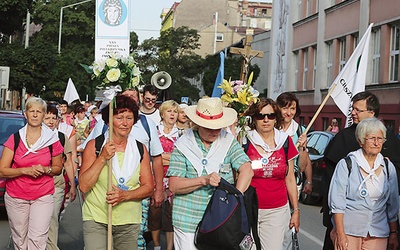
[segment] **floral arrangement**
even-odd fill
[[[229,104],[229,106],[237,111],[239,115],[243,114],[246,109],[253,103],[255,103],[259,100],[258,97],[259,93],[250,86],[251,80],[246,84],[240,80],[228,81],[224,79],[222,84],[218,87],[224,90],[224,94],[221,96],[221,100]]]
[[[89,65],[80,64],[85,69],[87,73],[91,74],[91,79],[98,83],[96,87],[101,88],[108,87],[114,85],[120,85],[122,89],[131,88],[138,86],[140,81],[140,77],[141,73],[137,64],[134,60],[132,56],[122,56],[118,54],[111,54],[108,59],[103,59],[94,61],[92,65],[88,66]]]
[[[250,121],[250,117],[243,116],[243,114],[251,104],[259,101],[259,92],[250,85],[253,77],[253,73],[251,73],[249,78],[247,84],[240,80],[228,81],[224,79],[219,88],[223,89],[224,93],[221,97],[222,101],[228,103],[228,107],[229,106],[237,111],[238,115],[238,120],[237,133],[238,139],[241,144],[245,144],[245,140],[246,124]]]

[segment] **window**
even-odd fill
[[[400,28],[397,26],[393,26],[391,29],[390,51],[390,70],[389,81],[397,81],[398,79],[399,58],[399,34]]]
[[[340,49],[339,54],[340,52],[339,70],[340,71],[342,70],[346,63],[346,41],[345,39],[341,39],[340,42]]]
[[[312,88],[315,89],[316,82],[317,68],[317,48],[315,47],[313,47],[314,53],[314,62],[313,73],[313,77]]]
[[[359,38],[358,34],[356,35],[351,36],[353,37],[353,52],[357,46],[359,42]]]
[[[373,43],[371,47],[372,47],[372,67],[371,74],[372,74],[371,81],[373,83],[378,83],[379,79],[379,74],[380,54],[380,29],[376,30],[374,30],[372,34],[372,43]]]
[[[294,73],[295,85],[294,85],[297,91],[298,85],[299,69],[299,54],[297,50],[295,53],[295,71]]]
[[[302,17],[302,0],[298,0],[298,14],[297,12],[298,16],[298,20],[302,19],[303,15]]]
[[[307,89],[308,77],[308,49],[304,49],[303,51],[304,61],[303,80],[303,90],[306,90]]]
[[[328,53],[327,70],[327,84],[329,84],[330,85],[333,80],[332,78],[333,62],[333,49],[332,42],[331,42],[327,44],[328,48],[327,49]]]
[[[262,14],[265,15],[267,14],[267,9],[262,9]]]
[[[216,41],[218,42],[222,42],[224,39],[224,34],[222,33],[217,33],[216,36]]]

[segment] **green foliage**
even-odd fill
[[[202,83],[206,94],[207,95],[211,96],[217,75],[220,64],[220,58],[219,54],[215,55],[210,55],[205,58],[205,63],[206,67],[204,69],[204,75]],[[242,57],[237,56],[235,57],[229,57],[225,59],[224,66],[225,66],[224,71],[224,78],[228,80],[230,79],[235,80],[241,79],[240,78],[241,69],[243,60]],[[260,73],[260,69],[258,65],[254,64],[249,66],[249,72],[253,72],[253,83],[256,81]]]
[[[4,34],[7,36],[16,34],[22,32],[24,28],[23,23],[26,19],[27,11],[32,9],[33,0],[0,0],[0,33]]]

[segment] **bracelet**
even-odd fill
[[[297,211],[301,211],[300,210],[299,206],[298,208],[294,208],[293,211],[293,212]]]
[[[397,234],[399,232],[396,230],[394,231],[390,231],[390,234]]]
[[[312,182],[308,181],[305,183],[308,184],[313,185]]]

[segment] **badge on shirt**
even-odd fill
[[[220,173],[227,174],[230,172],[231,166],[229,163],[227,164],[220,164]]]

